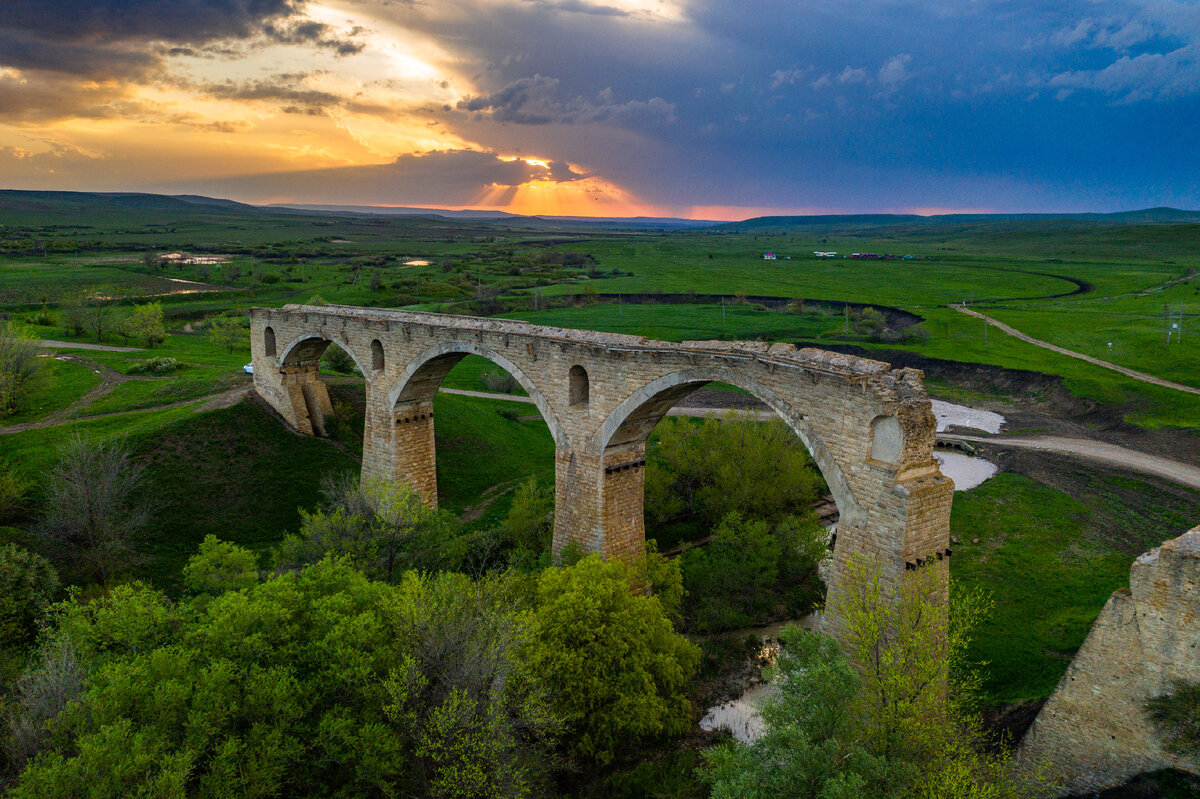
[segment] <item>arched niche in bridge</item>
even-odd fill
[[[268,326],[264,330],[264,354],[268,357],[275,357],[277,353],[275,332],[272,327]]]
[[[437,504],[437,466],[433,414],[434,399],[444,379],[457,364],[469,355],[479,356],[507,371],[525,391],[545,422],[554,441],[561,444],[565,435],[561,423],[552,410],[543,392],[520,367],[498,352],[474,341],[441,342],[409,360],[384,400],[393,417],[391,478],[409,483],[431,504]],[[547,470],[551,471],[551,462],[546,463]]]
[[[861,517],[860,506],[837,462],[801,409],[757,381],[715,368],[695,368],[668,374],[645,385],[619,404],[600,427],[589,443],[590,453],[601,457],[633,447],[642,447],[653,430],[671,408],[695,391],[710,383],[726,383],[745,390],[770,408],[797,436],[808,451],[829,488],[843,522]]]
[[[570,368],[568,377],[569,381],[569,404],[573,407],[587,407],[590,396],[589,378],[586,370],[583,366],[576,364]]]
[[[371,351],[372,371],[378,371],[384,369],[385,365],[385,357],[383,347],[380,340],[376,339],[371,341]]]

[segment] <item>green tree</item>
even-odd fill
[[[907,574],[901,585],[889,585],[875,561],[852,556],[840,580],[846,593],[844,643],[791,626],[782,632],[775,695],[763,710],[764,734],[750,744],[730,743],[709,753],[705,773],[713,786],[713,798],[787,796],[817,799],[864,796],[975,799],[1016,799],[1041,795],[1054,788],[1038,774],[1017,773],[1010,754],[987,739],[978,716],[971,712],[971,689],[978,685],[978,676],[964,659],[971,629],[988,607],[977,593],[955,592],[948,622],[942,577],[934,566]]]
[[[149,349],[165,340],[165,321],[161,303],[157,301],[140,305],[135,305],[129,315],[122,323],[127,326],[131,336],[141,338]]]
[[[658,445],[650,450],[646,472],[646,510],[649,523],[660,526],[681,518],[690,518],[711,529],[731,511],[738,511],[746,518],[763,519],[773,523],[788,515],[803,513],[825,490],[825,485],[798,436],[780,420],[759,423],[742,414],[696,425],[687,420],[668,417],[657,426]]]
[[[540,482],[536,476],[531,476],[516,489],[509,511],[502,525],[502,531],[513,546],[539,554],[549,549],[553,532],[554,510],[554,487]]]
[[[433,568],[445,565],[440,556],[455,534],[451,519],[445,514],[430,509],[416,492],[406,485],[377,480],[360,481],[353,475],[325,479],[325,506],[312,512],[301,510],[301,527],[298,534],[286,536],[277,553],[277,566],[286,569],[315,562],[329,555],[342,557],[371,577],[391,581],[404,568]]]
[[[236,347],[243,347],[247,340],[246,331],[239,318],[221,316],[210,319],[208,333],[210,340],[217,346],[226,348],[228,353],[232,353]]]
[[[0,547],[0,647],[8,648],[26,645],[32,641],[36,632],[38,621],[57,593],[59,585],[58,575],[49,561],[35,553],[11,543]]]
[[[525,667],[528,679],[540,681],[549,691],[559,714],[567,724],[571,754],[600,763],[608,763],[619,753],[648,738],[681,734],[691,726],[691,706],[686,691],[699,662],[699,649],[673,631],[668,615],[656,597],[643,595],[631,583],[630,568],[592,554],[572,566],[547,569],[538,580],[536,608],[533,612]]]
[[[75,434],[60,447],[58,460],[47,477],[41,530],[47,537],[71,548],[89,571],[104,584],[129,552],[129,539],[144,526],[147,516],[145,508],[134,499],[142,480],[142,468],[133,462],[129,451],[123,444],[92,441]]]
[[[818,573],[818,564],[827,554],[827,535],[811,512],[806,518],[786,517],[773,526],[764,521],[744,518],[737,510],[725,516],[715,529],[710,544],[684,551],[681,558],[683,579],[687,594],[685,615],[690,628],[698,632],[709,632],[764,623],[774,617],[793,618],[810,610],[823,594],[823,586]]]
[[[229,591],[247,590],[258,582],[257,560],[252,552],[228,542],[222,541],[210,533],[201,543],[198,554],[189,560],[183,571],[184,585],[193,593],[217,595]]]
[[[29,391],[35,384],[42,368],[42,362],[38,357],[38,348],[35,340],[24,335],[8,322],[0,321],[0,417],[13,413],[20,408],[22,402]]]
[[[139,584],[123,585],[97,600],[72,599],[56,608],[57,623],[41,657],[22,679],[28,686],[60,685],[59,695],[74,692],[75,701],[60,702],[22,693],[11,729],[44,732],[25,739],[29,761],[10,795],[19,798],[170,796],[422,796],[470,799],[531,796],[542,782],[558,725],[536,681],[525,680],[515,659],[526,633],[526,615],[513,608],[511,587],[497,581],[474,583],[458,575],[405,575],[397,586],[372,581],[345,564],[327,560],[295,573],[273,576],[244,590],[171,603],[159,592]],[[49,674],[48,663],[74,662],[75,685]],[[52,646],[71,653],[67,659],[53,654]]]
[[[862,685],[850,663],[833,639],[805,632],[791,625],[781,632],[775,684],[779,690],[762,711],[764,734],[750,745],[731,743],[706,751],[705,775],[712,786],[712,799],[773,799],[784,796],[800,799],[886,799],[903,796],[916,775],[912,765],[874,753],[861,741],[863,723],[854,709]]]

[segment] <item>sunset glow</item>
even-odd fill
[[[1159,205],[1200,206],[1200,189],[1184,176],[1200,173],[1200,153],[1183,135],[1200,112],[1200,17],[1130,0],[1096,0],[1088,15],[1048,5],[1001,38],[991,24],[993,0],[944,12],[907,0],[860,12],[831,6],[810,19],[788,4],[765,4],[751,21],[733,4],[695,4],[680,0],[449,0],[431,4],[367,0],[264,0],[232,6],[167,0],[108,0],[80,5],[77,0],[17,0],[0,22],[13,47],[0,48],[0,184],[6,187],[204,193],[240,200],[490,208],[532,214],[681,216],[714,219],[797,213],[1097,210]]]

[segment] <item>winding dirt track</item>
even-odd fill
[[[961,441],[987,444],[995,446],[1037,450],[1073,456],[1163,478],[1182,485],[1200,489],[1200,467],[1099,441],[1051,436],[977,436],[943,433],[938,433],[939,440]]]
[[[1005,333],[1028,343],[1111,370],[1141,381],[1172,389],[1200,395],[1200,388],[1180,384],[1108,362],[1034,338],[990,317],[961,305],[952,305],[953,310],[985,321]]]

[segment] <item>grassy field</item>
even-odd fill
[[[744,225],[688,232],[569,230],[415,218],[328,217],[170,205],[116,208],[71,204],[7,210],[0,231],[0,312],[43,338],[65,339],[59,305],[83,294],[110,298],[114,317],[149,298],[162,302],[169,334],[160,347],[131,353],[76,351],[77,356],[129,376],[146,358],[175,357],[181,368],[165,379],[126,381],[76,414],[117,414],[0,437],[0,457],[32,482],[28,512],[1,535],[29,542],[43,475],[68,435],[126,439],[145,467],[155,523],[139,543],[134,573],[174,589],[180,567],[209,531],[264,553],[300,520],[296,509],[316,503],[323,474],[359,468],[363,412],[362,380],[340,376],[330,379],[337,417],[329,441],[293,435],[251,401],[199,414],[200,399],[247,383],[248,341],[226,350],[203,334],[206,319],[224,313],[246,320],[248,308],[320,301],[505,316],[544,325],[613,331],[667,340],[733,338],[906,349],[934,358],[1031,370],[1061,377],[1069,391],[1141,426],[1200,428],[1200,397],[1154,387],[991,331],[985,342],[983,324],[943,306],[963,300],[1035,337],[1183,383],[1200,384],[1200,278],[1191,277],[1198,226],[969,222],[941,225],[788,227]],[[1198,497],[1109,473],[1059,464],[1052,479],[1016,470],[955,497],[955,577],[990,590],[997,609],[976,640],[973,654],[991,663],[985,698],[996,704],[1029,702],[1048,695],[1111,591],[1127,584],[1129,564],[1138,553],[1184,531],[1200,518]],[[553,441],[532,405],[441,395],[435,400],[440,505],[486,529],[501,520],[512,498],[508,488],[529,476],[554,481]],[[835,305],[788,313],[733,302],[647,305],[603,302],[560,308],[565,296],[616,292],[777,296],[896,306],[924,316],[925,340],[887,344],[850,332]],[[88,365],[47,359],[43,377],[21,411],[0,425],[37,421],[76,402],[102,380]],[[495,391],[487,375],[500,369],[472,355],[450,372],[445,387]],[[1183,302],[1186,313],[1183,343],[1162,346],[1162,305]],[[888,260],[816,259],[813,250],[911,255]],[[165,251],[212,256],[216,263],[154,262]],[[970,401],[974,395],[951,384],[934,390]],[[200,281],[215,290],[203,292],[181,281]],[[763,261],[768,249],[791,260]],[[77,341],[99,342],[91,331]]]
[[[8,425],[39,421],[48,414],[67,408],[102,382],[102,377],[93,370],[83,365],[52,357],[46,357],[43,367],[30,393],[16,413],[0,419],[0,424]]]
[[[955,494],[951,528],[956,539],[952,568],[953,579],[985,589],[995,601],[994,612],[979,630],[970,655],[988,664],[983,698],[994,704],[1022,703],[1048,698],[1111,592],[1129,585],[1129,570],[1136,555],[1184,532],[1200,520],[1200,494],[1166,486],[1054,457],[1038,468],[1042,479],[1002,472],[971,491]]]

